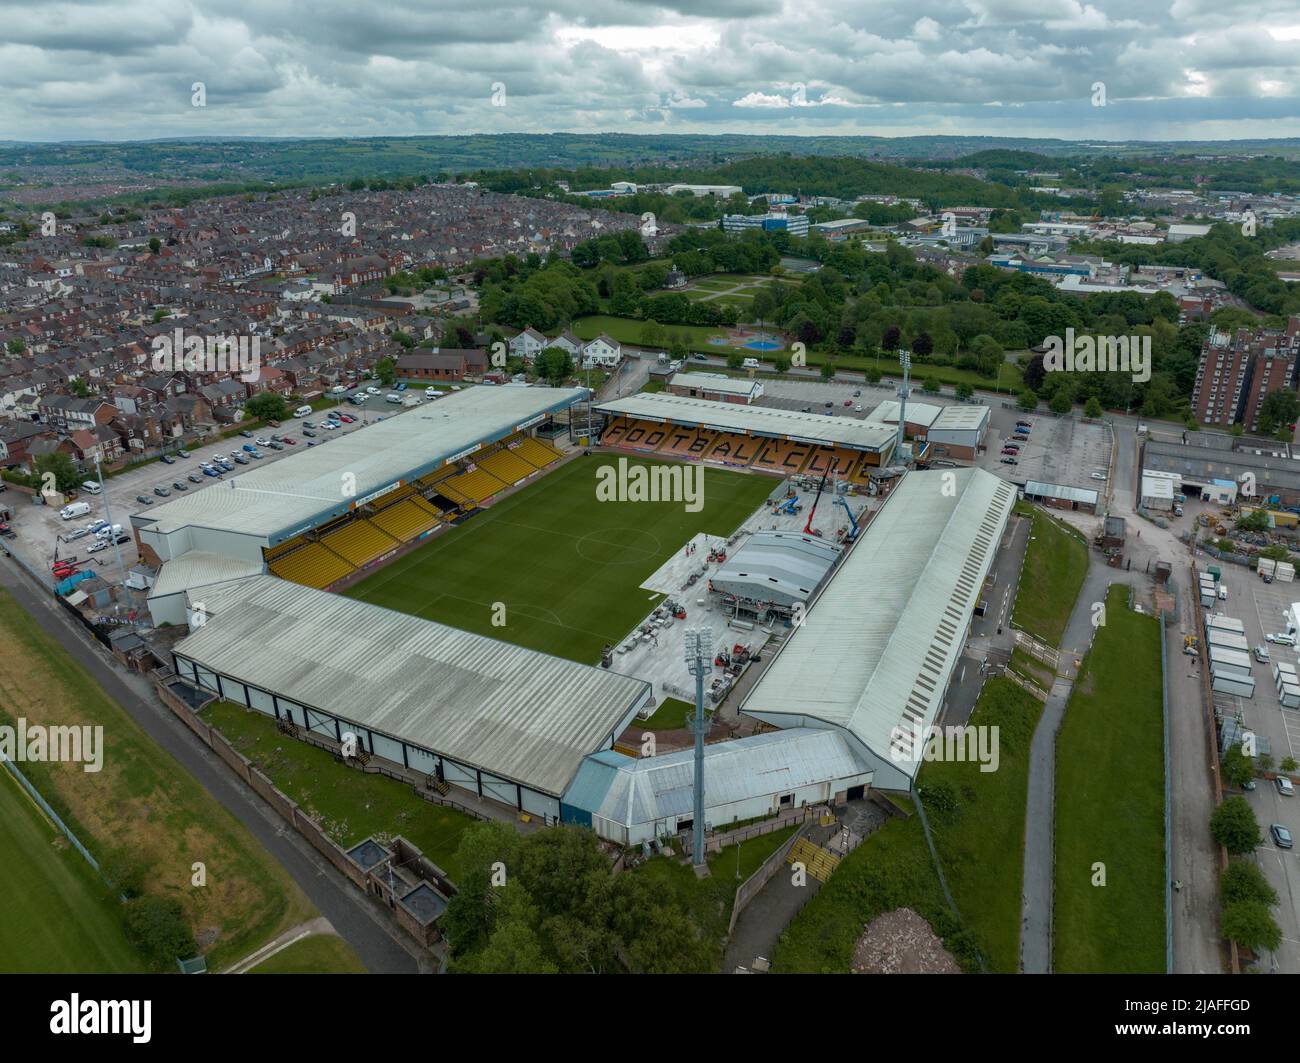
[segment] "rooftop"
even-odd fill
[[[777,438],[877,452],[889,450],[896,436],[895,429],[865,421],[816,413],[805,413],[761,406],[749,406],[660,393],[634,395],[595,405],[600,411],[649,421],[701,426],[718,431]]]
[[[271,545],[298,534],[327,518],[343,514],[373,491],[417,478],[545,416],[569,406],[585,393],[580,389],[472,387],[329,441],[328,445],[306,448],[206,489],[131,516],[133,525],[166,535],[191,525],[213,528],[270,539]]]
[[[394,738],[556,796],[564,792],[585,756],[610,744],[613,735],[651,693],[648,683],[610,671],[558,658],[266,575],[203,589],[207,621],[174,647],[175,652],[209,669]]]

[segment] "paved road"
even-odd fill
[[[291,829],[159,702],[146,678],[121,672],[104,649],[84,635],[50,598],[36,594],[26,578],[9,561],[0,563],[0,584],[12,593],[40,627],[71,653],[152,739],[175,758],[280,863],[340,935],[352,947],[368,970],[374,973],[414,973],[427,967],[427,961],[419,963],[397,931],[390,929],[380,912]]]

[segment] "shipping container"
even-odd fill
[[[1248,654],[1240,651],[1221,647],[1211,646],[1208,649],[1208,655],[1212,664],[1224,664],[1246,669],[1248,675],[1251,668],[1251,659]]]
[[[1236,679],[1226,676],[1214,677],[1212,688],[1213,692],[1248,698],[1253,698],[1254,690],[1253,680],[1247,679]]]
[[[1274,575],[1277,566],[1274,559],[1259,558],[1257,569],[1260,575]]]
[[[1276,579],[1280,582],[1292,582],[1295,578],[1295,573],[1294,564],[1287,562],[1278,562],[1276,570]]]
[[[1234,618],[1222,615],[1215,616],[1207,616],[1206,621],[1207,628],[1213,628],[1222,629],[1244,634],[1244,625],[1242,621]]]
[[[1224,648],[1236,650],[1245,653],[1249,653],[1251,646],[1244,635],[1220,629],[1210,629],[1207,634],[1207,641],[1212,646],[1220,646]]]

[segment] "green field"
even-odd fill
[[[249,974],[365,974],[366,970],[349,947],[339,938],[331,934],[317,934],[295,942],[248,971]]]
[[[726,537],[762,503],[776,484],[767,477],[708,468],[704,472],[704,504],[701,512],[687,512],[682,502],[600,502],[596,498],[597,467],[617,464],[619,456],[595,455],[573,460],[349,589],[348,596],[583,663],[596,663],[605,644],[618,644],[661,598],[639,586],[698,531]],[[628,457],[629,466],[662,464]]]
[[[985,685],[969,721],[971,726],[998,727],[998,770],[984,773],[977,762],[929,762],[922,766],[918,780],[945,876],[964,924],[975,934],[990,972],[1016,973],[1019,964],[1025,821],[1030,742],[1044,705],[1006,678],[991,678]]]
[[[0,969],[9,974],[40,973],[123,973],[143,971],[143,965],[123,934],[118,901],[81,855],[66,840],[6,769],[0,769],[0,897],[5,898],[5,916],[0,921]]]
[[[1165,972],[1164,789],[1162,710],[1162,664],[1158,619],[1128,610],[1126,588],[1117,584],[1108,592],[1105,617],[1079,675],[1056,742],[1054,970],[1064,973],[1161,973]],[[1104,866],[1105,884],[1094,884],[1098,864]]]
[[[299,741],[286,740],[271,717],[231,702],[216,702],[204,709],[202,716],[319,824],[332,840],[346,848],[373,836],[383,839],[399,834],[415,844],[456,882],[461,872],[455,855],[463,832],[474,820],[455,808],[434,804],[417,796],[410,785],[382,776],[358,772],[342,764],[327,750]]]
[[[1013,612],[1013,622],[1023,630],[1055,647],[1059,647],[1077,598],[1087,574],[1088,548],[1080,533],[1036,509],[1025,506],[1016,511],[1031,516],[1032,527]]]

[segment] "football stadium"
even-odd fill
[[[896,431],[881,423],[661,395],[639,395],[596,406],[589,439],[584,389],[475,387],[131,517],[141,551],[163,565],[149,600],[154,623],[189,631],[173,647],[173,670],[186,681],[333,744],[355,734],[361,755],[449,795],[495,803],[505,813],[587,825],[609,841],[630,846],[694,827],[691,750],[640,756],[637,725],[668,698],[691,698],[681,647],[687,625],[709,627],[718,653],[708,701],[748,724],[712,732],[705,753],[706,830],[797,806],[859,797],[870,787],[909,790],[919,764],[897,758],[890,742],[899,728],[929,727],[936,719],[1015,498],[1014,487],[978,469],[913,472],[888,466]],[[696,485],[697,498],[602,494],[600,484],[616,469],[621,479]]]

